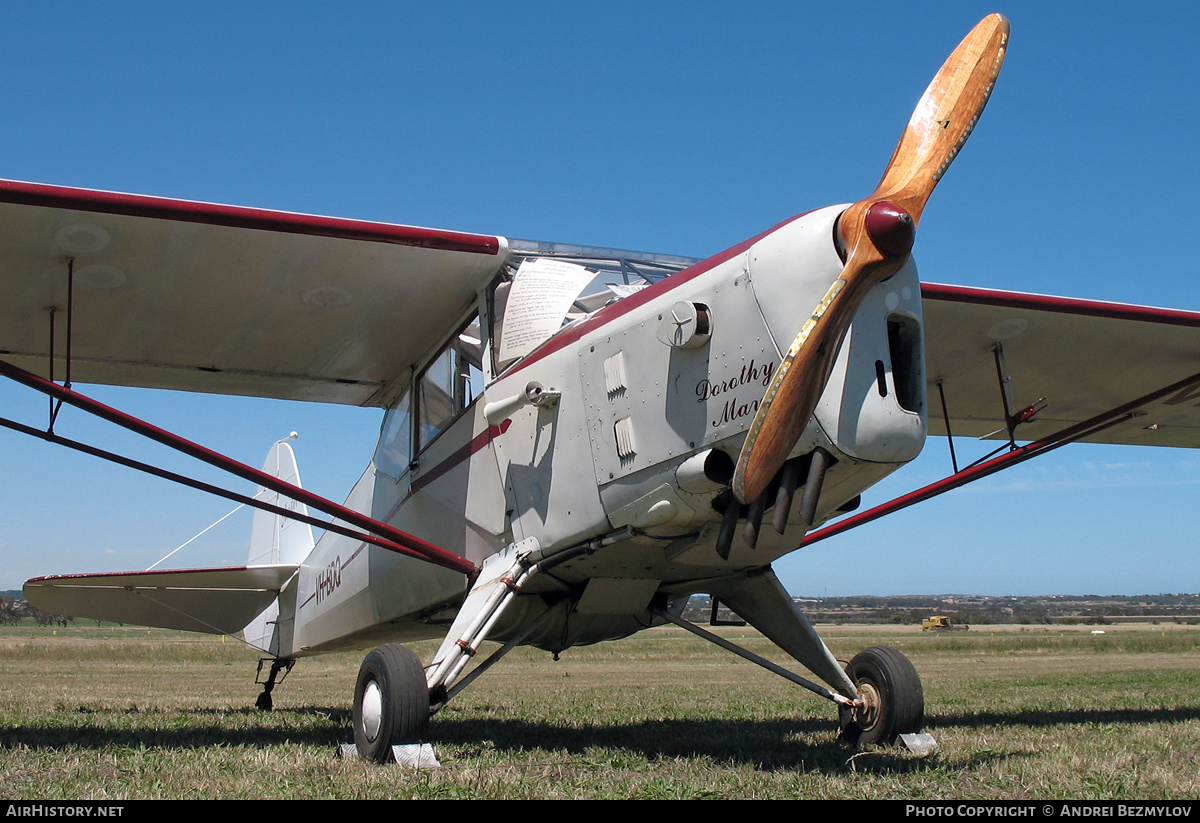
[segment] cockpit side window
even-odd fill
[[[377,470],[397,480],[403,477],[412,466],[415,456],[430,443],[482,394],[484,385],[479,317],[475,316],[444,347],[419,375],[413,388],[405,391],[394,406],[385,415],[374,457],[374,463]]]
[[[405,391],[396,405],[386,413],[373,459],[376,469],[398,481],[408,471],[413,455],[413,433],[409,390]]]
[[[479,319],[475,317],[456,335],[444,347],[420,375],[417,386],[418,450],[424,448],[482,393],[484,384],[482,365],[482,348]]]

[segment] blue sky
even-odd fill
[[[45,3],[0,8],[0,177],[576,243],[706,256],[808,208],[858,199],[872,190],[919,95],[951,48],[986,12],[1003,11],[1014,25],[1006,66],[982,121],[924,212],[915,253],[923,279],[1200,310],[1200,280],[1195,273],[1199,11],[1184,3],[1145,7],[1100,3],[608,3],[585,9],[574,4]],[[776,568],[795,594],[962,592],[997,594],[1200,591],[1194,518],[1200,491],[1200,454],[1076,445],[785,559]],[[227,512],[232,504],[0,431],[0,589],[39,574],[145,567]],[[97,388],[99,398],[257,466],[273,441],[293,431],[305,486],[340,500],[364,467],[380,421],[379,411]],[[177,556],[187,566],[244,562],[250,521],[241,513]],[[191,464],[66,411],[61,432],[180,468]],[[923,457],[872,492],[868,506],[948,472],[945,442],[931,439]],[[39,425],[46,401],[14,386],[0,386],[0,413]]]

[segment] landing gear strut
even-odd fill
[[[924,711],[923,692],[919,676],[907,658],[895,649],[881,646],[864,649],[852,659],[846,669],[848,675],[856,684],[862,703],[858,706],[839,706],[839,717],[842,737],[850,743],[893,744],[901,734],[920,732],[923,723]]]
[[[427,734],[430,712],[430,698],[423,667],[417,655],[403,645],[390,644],[374,649],[363,661],[356,684],[353,712],[354,737],[359,756],[384,764],[390,760],[392,745],[420,742]]]
[[[749,660],[837,704],[842,738],[852,743],[894,743],[901,734],[920,733],[924,715],[923,692],[919,677],[908,659],[894,649],[880,646],[868,648],[856,655],[843,671],[801,615],[796,611],[795,619],[806,631],[790,635],[781,629],[782,620],[763,620],[763,611],[747,609],[747,616],[760,620],[756,626],[787,651],[815,671],[819,665],[827,682],[835,683],[822,666],[824,654],[835,664],[832,671],[839,676],[838,691],[827,689],[666,611],[653,609],[654,614]],[[913,752],[936,745],[930,736],[927,741],[904,740]],[[764,597],[757,603],[760,608],[768,599]],[[778,609],[774,617],[787,613]]]

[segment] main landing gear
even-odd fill
[[[857,691],[857,700],[826,689],[685,621],[664,613],[664,617],[741,655],[837,703],[842,739],[852,744],[894,745],[901,735],[920,733],[924,717],[923,691],[918,674],[908,659],[897,650],[882,646],[870,647],[857,654],[845,668],[845,675]],[[392,746],[421,743],[427,737],[431,708],[430,690],[419,657],[403,645],[389,644],[373,650],[363,661],[356,684],[353,712],[354,739],[359,756],[380,763],[392,762]]]
[[[356,747],[361,756],[379,763],[390,762],[393,745],[421,742],[427,734],[430,715],[430,698],[423,667],[416,654],[402,645],[387,644],[369,653],[361,665],[356,685],[353,712],[353,728]]]
[[[374,649],[363,661],[356,684],[353,712],[354,739],[359,755],[379,763],[391,762],[393,745],[421,743],[427,737],[431,708],[430,694],[420,659],[403,645],[390,644]],[[853,744],[895,744],[901,735],[921,732],[924,716],[923,688],[916,670],[904,655],[891,647],[875,646],[864,650],[855,656],[844,670],[857,689],[858,699],[853,701],[802,679],[761,659],[755,660],[782,675],[838,703],[842,739]]]
[[[353,716],[354,736],[359,755],[381,763],[388,762],[394,745],[418,743],[426,736],[430,714],[498,660],[556,612],[548,609],[460,680],[461,672],[502,612],[512,602],[524,581],[537,571],[541,558],[536,538],[527,538],[487,558],[426,674],[415,654],[401,645],[384,645],[371,652],[362,664],[356,686]],[[550,562],[558,562],[606,544],[602,541],[594,541],[556,555]]]
[[[651,607],[651,614],[719,645],[837,704],[843,738],[852,743],[893,744],[902,735],[919,734],[924,716],[923,689],[913,665],[897,650],[877,645],[858,653],[847,666],[837,660],[769,568],[713,582],[711,593],[828,685],[824,687],[683,619],[671,610]],[[418,657],[403,645],[384,645],[369,653],[361,666],[355,691],[352,727],[359,755],[381,763],[389,762],[394,745],[421,743],[427,733],[430,715],[557,611],[548,609],[460,680],[461,670],[536,564],[528,564],[524,552],[494,554],[487,562],[434,659],[427,676]],[[903,740],[910,750],[919,751],[936,744],[925,734]]]
[[[923,692],[919,677],[909,660],[894,648],[879,646],[866,649],[854,657],[841,673],[845,679],[836,692],[804,678],[723,638],[666,612],[658,612],[659,616],[837,704],[842,739],[852,744],[866,743],[892,745],[903,735],[920,733],[924,715]],[[918,741],[916,749],[906,741],[912,751],[918,751],[927,744]],[[857,692],[857,698],[848,697]]]
[[[853,743],[893,744],[902,735],[920,733],[924,717],[923,689],[916,671],[904,655],[892,648],[877,646],[862,651],[845,666],[837,661],[770,569],[722,580],[712,587],[711,593],[831,687],[826,688],[735,646],[728,641],[665,611],[659,616],[732,651],[837,704],[843,739]],[[905,745],[915,751],[934,743],[931,738],[925,740],[906,738]]]
[[[910,661],[898,651],[889,647],[877,646],[864,649],[852,659],[846,669],[848,676],[855,682],[860,698],[858,705],[839,705],[839,718],[842,737],[850,743],[893,744],[901,734],[920,732],[923,722],[923,691],[919,677]]]

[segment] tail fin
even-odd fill
[[[299,565],[316,545],[309,524],[257,509],[253,519],[248,566],[282,564]],[[278,598],[243,630],[247,643],[267,653],[276,654],[279,649],[278,627],[280,606]],[[301,483],[294,452],[286,440],[281,440],[271,448],[262,470],[298,487]],[[306,516],[307,506],[260,486],[255,498]]]
[[[315,546],[311,528],[308,524],[256,509],[253,520],[248,565],[299,564]],[[298,487],[301,483],[294,453],[287,441],[281,441],[272,446],[262,470]],[[259,500],[307,516],[307,507],[303,504],[260,486],[255,496]]]

